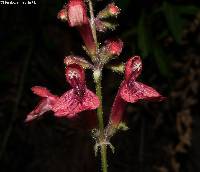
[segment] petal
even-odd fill
[[[86,6],[83,0],[70,0],[68,4],[67,5],[67,10],[68,20],[70,27],[79,26],[83,25],[87,23],[88,23],[88,19],[86,10]]]
[[[33,111],[28,114],[26,120],[25,118],[25,122],[29,122],[41,116],[46,112],[51,110],[53,105],[54,105],[58,98],[57,96],[52,96],[54,97],[42,98],[42,99],[38,104]]]
[[[133,80],[137,79],[140,74],[141,74],[142,68],[142,62],[140,56],[133,56],[135,57],[131,57],[126,63],[125,68],[125,78],[126,80],[133,79]]]
[[[92,34],[92,30],[89,21],[88,23],[77,28],[80,33],[81,36],[85,44],[86,48],[88,52],[88,53],[92,55],[95,54],[96,50],[96,45]]]
[[[83,68],[76,64],[70,64],[72,65],[68,65],[66,68],[65,73],[67,82],[74,88],[77,88],[75,87],[79,86],[85,85],[85,73]]]
[[[125,101],[133,103],[143,99],[146,100],[151,100],[160,101],[164,99],[164,97],[158,93],[155,89],[144,84],[139,82],[134,82],[130,84],[131,83],[124,82],[124,83],[121,89],[120,94],[121,96]]]
[[[31,88],[32,92],[37,95],[41,97],[46,97],[53,96],[47,88],[39,86],[35,86]]]
[[[110,123],[116,127],[118,126],[121,121],[122,120],[125,109],[127,103],[121,98],[120,93],[120,88],[115,98],[112,108],[110,118],[110,120],[108,121],[112,122]]]
[[[97,96],[92,92],[90,90],[86,89],[84,94],[83,97],[81,97],[76,94],[74,89],[72,89],[68,91],[61,96],[53,107],[52,109],[55,113],[55,116],[63,116],[72,117],[76,114],[82,111],[96,109],[99,105],[99,100]]]
[[[88,109],[93,110],[91,109],[95,109],[100,105],[99,98],[95,95],[97,94],[95,94],[91,91],[88,89],[86,89],[86,91],[82,101],[83,101],[83,106]]]

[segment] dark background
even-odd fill
[[[199,66],[200,60],[200,8],[198,1],[174,0],[153,0],[120,0],[116,1],[122,10],[118,19],[119,25],[116,31],[99,35],[99,41],[116,34],[123,39],[125,47],[119,59],[124,62],[130,57],[137,54],[142,56],[144,65],[141,81],[155,88],[168,98],[166,102],[146,102],[127,105],[126,120],[130,130],[117,133],[111,140],[116,150],[114,156],[109,150],[109,172],[135,172],[200,172],[200,128],[199,103],[198,99],[200,70]],[[42,171],[55,172],[94,172],[100,169],[99,158],[94,158],[93,143],[90,132],[79,128],[84,128],[84,119],[71,120],[55,118],[52,113],[47,113],[44,117],[29,124],[23,123],[27,113],[31,111],[40,99],[31,93],[30,88],[35,85],[47,86],[54,93],[60,95],[70,88],[65,81],[63,60],[65,55],[76,54],[86,56],[81,47],[81,39],[74,28],[69,27],[57,19],[57,13],[63,7],[64,1],[43,0],[35,5],[0,5],[0,110],[0,172],[7,172],[38,172]],[[123,76],[105,69],[103,79],[105,116],[108,117],[113,100]],[[95,3],[96,12],[104,7],[108,1],[100,1]],[[89,88],[95,90],[90,71],[87,75]]]

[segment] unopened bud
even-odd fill
[[[99,15],[98,13],[97,18],[102,19],[103,19],[111,17],[117,17],[120,12],[120,9],[113,3],[109,4],[106,6],[106,8],[99,12]]]
[[[106,64],[109,61],[117,56],[119,56],[121,54],[123,47],[123,42],[119,39],[110,39],[105,41],[105,45],[100,49],[100,55],[102,64]]]
[[[64,8],[58,13],[57,18],[60,19],[62,21],[67,21],[67,12],[66,8]]]
[[[121,54],[123,46],[123,42],[119,39],[112,39],[105,41],[106,46],[105,44],[105,46],[107,53],[111,56],[119,56]]]

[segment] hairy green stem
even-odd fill
[[[100,138],[101,136],[100,141],[104,136],[104,129],[103,114],[102,97],[102,93],[101,82],[102,78],[102,74],[100,71],[99,76],[96,80],[96,93],[99,98],[100,102],[100,104],[97,110],[98,124],[99,122]],[[103,172],[107,172],[107,148],[105,144],[102,144],[100,148],[101,148],[101,160],[102,170]]]
[[[99,128],[101,132],[102,133],[104,129],[103,114],[102,99],[102,92],[101,85],[101,81],[102,77],[100,72],[100,75],[96,82],[96,93],[99,98],[100,102],[100,104],[97,110],[97,115],[99,124]]]
[[[97,116],[99,125],[100,135],[100,140],[104,138],[104,125],[103,114],[102,97],[102,87],[101,89],[102,74],[101,69],[96,69],[96,71],[94,71],[94,76],[96,87],[96,94],[99,98],[100,102],[100,105],[97,110]],[[93,6],[92,0],[88,0],[90,16],[90,22],[92,33],[96,47],[96,54],[95,56],[97,57],[98,48],[98,44],[96,30],[95,20]],[[107,172],[107,148],[105,144],[102,144],[100,148],[101,148],[101,158],[102,172]]]

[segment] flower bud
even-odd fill
[[[120,55],[122,51],[123,46],[123,42],[119,39],[110,39],[105,41],[105,45],[100,49],[100,53],[101,61],[104,65],[105,64],[109,61],[115,57]]]
[[[120,9],[113,3],[109,4],[106,6],[106,8],[99,12],[99,15],[98,13],[97,18],[102,19],[103,19],[111,17],[117,17],[120,12]]]
[[[64,8],[58,13],[57,18],[60,19],[62,21],[67,21],[67,12],[66,8]]]
[[[106,44],[105,47],[108,55],[111,56],[119,56],[121,54],[123,46],[123,42],[119,39],[109,39],[111,40],[106,40],[105,43]]]

